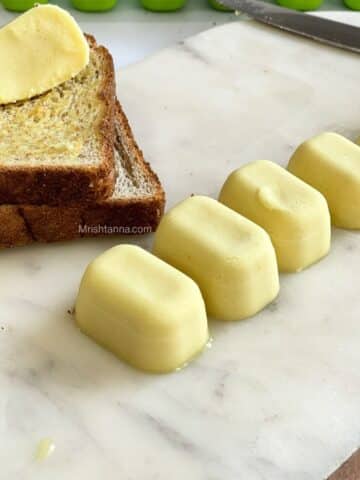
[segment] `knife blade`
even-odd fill
[[[222,5],[248,15],[258,21],[317,41],[350,51],[360,53],[360,28],[335,21],[307,14],[258,0],[218,0]]]

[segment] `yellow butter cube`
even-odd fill
[[[341,228],[360,229],[360,147],[342,136],[335,133],[326,132],[311,139],[300,145],[291,158],[288,165],[288,170],[321,192],[327,200],[333,224]]]
[[[251,163],[235,171],[229,176],[221,190],[219,201],[263,227],[269,234],[276,251],[278,263],[280,271],[290,272],[299,271],[317,261],[328,253],[330,247],[331,229],[330,216],[326,200],[319,192],[278,165],[270,161],[260,160]]]
[[[198,286],[187,276],[139,247],[128,245],[120,245],[107,251],[94,260],[88,267],[82,279],[75,307],[76,322],[82,331],[123,360],[142,370],[152,372],[168,372],[182,366],[203,349],[209,338],[205,306]]]
[[[156,232],[153,252],[161,258],[181,270],[195,280],[201,289],[209,315],[224,320],[238,320],[254,315],[263,308],[277,296],[279,289],[279,280],[275,252],[269,236],[262,228],[213,199],[202,196],[193,196],[180,203],[164,216]]]

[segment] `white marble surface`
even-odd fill
[[[96,255],[124,239],[94,239],[65,244],[32,247],[0,252],[1,277],[0,282],[0,480],[100,480],[313,480],[320,480],[360,444],[359,312],[360,242],[359,233],[334,230],[332,250],[326,259],[300,274],[281,276],[281,292],[278,300],[255,318],[235,324],[211,323],[214,345],[184,371],[164,376],[151,376],[134,371],[91,342],[76,329],[69,314],[84,267]],[[360,132],[358,87],[360,78],[357,56],[325,47],[248,23],[238,23],[207,32],[120,73],[118,91],[141,145],[166,187],[170,205],[192,192],[215,195],[229,170],[256,158],[268,158],[284,164],[298,141],[324,129],[334,129],[354,137]],[[39,439],[51,437],[57,447],[51,457],[40,463],[33,459]],[[150,237],[130,240],[149,248]]]

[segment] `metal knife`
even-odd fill
[[[258,21],[311,39],[337,47],[355,52],[360,53],[360,28],[323,18],[303,13],[258,0],[218,0],[222,5],[248,15]]]

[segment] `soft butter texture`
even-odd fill
[[[337,133],[325,132],[301,144],[291,158],[288,165],[288,170],[321,192],[327,200],[333,224],[341,228],[360,229],[360,147]]]
[[[233,172],[226,181],[220,193],[219,200],[226,205],[245,216],[264,228],[269,234],[276,251],[279,269],[288,272],[299,271],[315,262],[328,253],[330,247],[331,229],[330,216],[326,200],[319,192],[278,165],[270,161],[260,160],[251,163]]]
[[[279,290],[278,272],[275,253],[269,236],[262,228],[213,199],[202,196],[193,196],[179,204],[164,216],[155,235],[154,253],[191,277],[198,283],[204,297],[208,314],[222,320],[238,320],[254,315],[275,298]]]
[[[59,7],[48,5],[35,7],[17,18],[0,30],[0,63],[1,67],[0,86],[0,104],[5,104],[27,99],[43,93],[68,80],[80,72],[89,63],[89,47],[78,25],[69,13]]]
[[[185,364],[204,348],[209,337],[205,306],[199,288],[190,278],[139,247],[128,245],[120,245],[109,250],[102,254],[89,265],[82,279],[75,308],[77,324],[84,333],[125,361],[141,370],[158,373],[171,371]]]
[[[107,65],[108,61],[102,48],[95,45],[90,49],[90,60],[88,65],[83,69],[75,77],[43,94],[21,103],[12,103],[0,106],[0,164],[11,168],[15,166],[29,166],[72,165],[76,167],[80,165],[96,166],[102,160],[100,126],[108,108],[107,102],[102,96],[106,88],[109,69]]]

